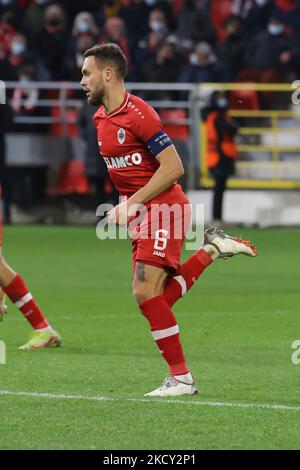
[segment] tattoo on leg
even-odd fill
[[[142,263],[137,263],[136,268],[136,276],[138,281],[143,282],[145,281],[145,265]]]

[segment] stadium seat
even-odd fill
[[[237,110],[241,109],[254,110],[258,110],[260,107],[257,91],[253,90],[237,90],[235,91],[231,91],[230,96],[230,108],[233,109]]]
[[[78,136],[78,131],[76,123],[78,119],[78,113],[76,109],[70,108],[66,110],[66,116],[67,122],[71,121],[74,123],[67,124],[66,128],[67,132],[67,136],[74,137]],[[58,122],[59,123],[53,123],[51,127],[51,134],[56,137],[60,137],[65,136],[65,127],[62,123]],[[57,107],[51,107],[51,117],[57,120],[62,118],[61,112],[61,108]]]
[[[87,179],[84,173],[84,162],[81,160],[72,160],[61,164],[58,175],[58,183],[57,187],[47,189],[47,193],[50,195],[58,195],[75,194],[73,193],[81,194],[85,194],[89,193],[89,184]]]
[[[216,30],[217,34],[217,38],[218,42],[224,41],[225,37],[223,26],[223,23],[227,18],[233,14],[233,0],[212,0],[211,3],[210,12],[212,23]]]
[[[170,138],[173,139],[187,140],[189,136],[189,127],[185,124],[177,124],[177,122],[188,118],[186,110],[182,109],[165,109],[160,112],[160,116],[165,129]]]

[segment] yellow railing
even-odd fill
[[[229,180],[228,187],[233,188],[270,189],[300,189],[300,145],[281,145],[279,141],[279,136],[300,133],[300,104],[299,106],[299,112],[294,110],[258,110],[248,109],[230,110],[230,116],[237,118],[248,118],[247,127],[240,127],[239,132],[239,136],[253,136],[257,135],[261,137],[269,134],[271,137],[271,142],[259,144],[250,144],[242,143],[238,144],[239,159],[237,162],[237,176]],[[290,84],[225,83],[226,84],[214,83],[199,85],[200,93],[200,97],[216,90],[225,91],[245,91],[286,92],[291,94],[298,88]],[[206,137],[205,124],[201,121],[200,126],[201,183],[201,187],[213,187],[214,181],[210,178],[206,163]],[[241,177],[239,170],[251,170],[257,173],[260,170],[269,170],[269,177]],[[243,154],[252,152],[256,153],[265,153],[268,159],[249,161],[243,161]],[[281,161],[281,153],[290,154],[296,154],[299,161]],[[280,127],[280,119],[288,119],[294,119],[293,127]],[[281,173],[287,170],[298,170],[296,177],[282,176]],[[270,126],[266,127],[265,122],[261,127],[257,124],[257,120],[262,118],[270,120]],[[255,125],[251,128],[251,118],[255,118]]]

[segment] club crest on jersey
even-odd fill
[[[121,144],[123,144],[125,142],[126,134],[124,129],[122,128],[121,127],[118,131],[117,138],[118,138],[118,142]]]

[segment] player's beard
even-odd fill
[[[90,98],[88,98],[88,103],[93,106],[98,106],[98,107],[102,105],[103,104],[104,92],[101,90],[98,91],[91,94]]]

